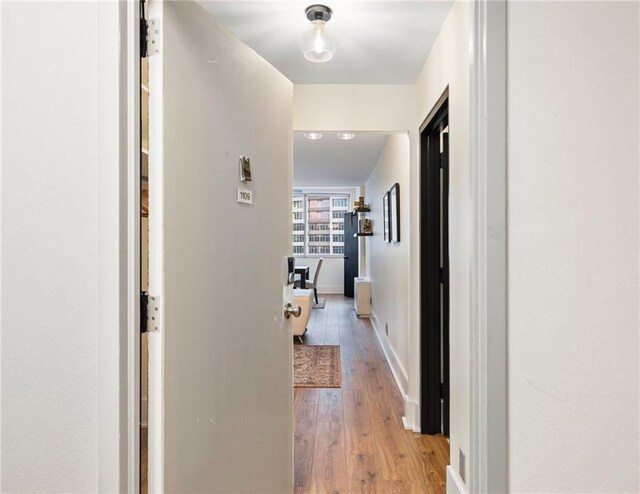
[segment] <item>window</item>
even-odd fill
[[[348,209],[350,201],[349,195],[343,194],[324,194],[320,193],[306,194],[294,191],[292,220],[293,232],[293,254],[298,255],[332,255],[341,256],[344,252],[344,216]]]
[[[327,232],[331,229],[329,224],[327,223],[310,223],[309,226],[309,231],[311,234],[315,232]]]
[[[311,254],[330,254],[330,247],[328,246],[310,246],[308,250],[310,255]]]
[[[348,198],[344,197],[340,197],[342,198],[333,198],[332,202],[334,208],[347,208],[348,204]]]
[[[330,242],[330,236],[328,235],[309,235],[308,240],[309,238],[309,242],[313,242],[315,243],[322,242],[326,242],[326,243]]]

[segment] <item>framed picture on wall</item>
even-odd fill
[[[397,183],[392,186],[389,192],[389,200],[390,232],[390,240],[388,241],[395,243],[400,242],[400,195],[399,184]]]
[[[384,233],[384,241],[389,243],[390,239],[390,227],[389,204],[389,194],[388,192],[384,194],[383,203],[383,211]]]

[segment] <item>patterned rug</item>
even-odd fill
[[[321,388],[339,388],[341,385],[341,374],[340,351],[339,345],[319,345],[315,346],[299,345],[294,345],[294,387]]]

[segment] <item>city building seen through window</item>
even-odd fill
[[[344,216],[349,210],[349,196],[345,194],[304,194],[294,190],[292,207],[293,237],[293,254],[299,256],[309,255],[314,256],[342,256],[344,252]]]

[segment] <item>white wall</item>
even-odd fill
[[[344,261],[342,257],[335,258],[331,257],[324,257],[324,261],[320,273],[318,291],[319,294],[344,294]],[[316,272],[318,262],[321,256],[309,257],[300,256],[295,258],[296,265],[309,266],[310,270],[309,278],[313,281],[315,270]]]
[[[365,186],[367,196],[371,209],[367,217],[373,220],[374,236],[366,238],[367,246],[367,273],[372,283],[372,311],[371,318],[399,383],[403,384],[403,395],[407,393],[409,349],[409,305],[408,292],[409,244],[404,235],[409,225],[409,208],[410,142],[407,134],[395,134],[390,136],[380,157]],[[384,242],[382,205],[384,194],[396,183],[400,184],[401,241],[397,243]],[[388,326],[388,337],[384,327]]]
[[[456,2],[445,22],[416,84],[416,94],[419,123],[424,120],[448,86],[449,90],[449,144],[450,148],[449,179],[449,239],[450,273],[450,424],[451,464],[455,471],[459,471],[459,448],[469,457],[470,434],[469,430],[470,416],[469,350],[470,346],[470,295],[471,229],[472,225],[470,195],[469,152],[469,4],[465,2]],[[412,201],[411,227],[415,232],[419,230],[417,197],[420,171],[416,167],[411,169]],[[411,261],[412,270],[418,270],[419,260],[418,237],[412,238]],[[413,311],[419,310],[418,287],[419,278],[415,276],[412,280]],[[417,345],[419,340],[414,340],[411,345]]]
[[[122,311],[118,309],[120,274],[120,191],[119,104],[119,11],[119,4],[3,2],[1,8],[2,58],[2,342],[2,455],[2,492],[86,492],[122,490],[127,473],[122,467],[119,447],[126,446],[126,409],[120,408],[118,384],[122,365],[119,339],[127,325],[120,326]]]
[[[415,90],[414,85],[294,85],[294,131],[315,130],[328,132],[345,130],[358,131],[380,131],[385,132],[406,131],[414,126],[415,110],[414,102]],[[322,101],[322,111],[319,111],[318,101]]]
[[[639,467],[638,351],[639,159],[639,4],[635,2],[510,2],[508,6],[508,148],[509,426],[509,486],[512,492],[640,492]]]

